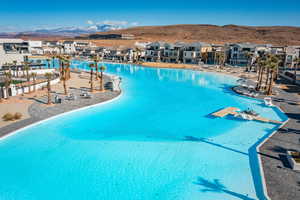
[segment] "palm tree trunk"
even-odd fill
[[[68,93],[67,92],[66,79],[64,76],[63,80],[64,94],[67,95]]]
[[[7,101],[9,98],[9,85],[7,83],[5,86],[6,96]]]
[[[98,80],[98,74],[99,76],[98,71],[98,65],[99,64],[95,63],[96,69],[96,80]]]
[[[260,77],[258,83],[257,87],[257,91],[260,91],[261,90],[262,80],[264,72],[264,67],[261,67]]]
[[[294,66],[294,83],[296,83],[297,79],[297,69],[298,65],[297,62]]]
[[[101,91],[104,91],[103,76],[103,71],[101,71],[101,75],[100,88]]]
[[[3,102],[3,89],[0,85],[0,103]]]
[[[271,69],[267,68],[266,77],[264,89],[266,90],[269,82],[270,76],[270,70]]]
[[[268,95],[272,95],[272,91],[274,79],[273,76],[274,76],[274,72],[272,69],[271,74],[271,78],[268,89],[267,94]]]
[[[48,89],[47,94],[48,94],[47,97],[48,95],[48,100],[47,104],[50,105],[51,103],[50,89],[51,90],[50,84],[50,80],[48,78],[47,83],[47,91]]]
[[[37,78],[33,77],[33,82],[34,86],[33,90],[35,93],[36,89],[36,79]]]
[[[95,91],[94,90],[93,83],[93,70],[91,67],[90,76],[90,82],[91,92]]]

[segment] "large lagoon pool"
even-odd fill
[[[85,199],[110,200],[236,200],[266,199],[265,198],[256,149],[257,145],[279,126],[272,124],[238,120],[233,118],[211,118],[211,113],[225,107],[232,106],[242,109],[252,108],[266,118],[283,121],[287,118],[276,108],[265,107],[261,101],[236,95],[230,89],[236,82],[236,78],[229,76],[188,70],[147,68],[131,65],[105,63],[108,73],[122,76],[122,95],[115,101],[59,116],[22,130],[5,139],[0,141],[0,200],[45,200],[64,199],[81,200]],[[88,70],[88,63],[74,60],[72,67]]]

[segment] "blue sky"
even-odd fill
[[[146,1],[140,0],[82,0],[78,1],[74,0],[28,0],[24,1],[16,0],[8,0],[0,2],[0,32],[7,31],[19,31],[36,29],[41,28],[52,28],[66,26],[88,26],[87,22],[100,23],[104,22],[126,24],[126,26],[137,25],[156,25],[179,24],[207,24],[224,25],[228,24],[268,26],[271,25],[296,26],[300,26],[300,0],[211,0],[150,0]]]

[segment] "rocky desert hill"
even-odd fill
[[[93,40],[96,44],[103,46],[117,46],[121,45],[128,46],[132,46],[135,41],[161,41],[174,42],[178,41],[189,42],[199,41],[218,44],[241,42],[248,42],[260,44],[287,45],[300,45],[300,27],[276,26],[267,26],[263,27],[228,25],[223,26],[209,25],[171,25],[167,26],[143,26],[105,32],[101,32],[96,34],[132,34],[135,36],[135,40]],[[82,35],[83,38],[90,39],[89,35]]]

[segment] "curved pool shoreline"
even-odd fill
[[[14,131],[13,134],[23,131],[29,128],[42,123],[60,117],[71,113],[81,111],[79,110],[84,110],[89,108],[101,106],[101,105],[110,103],[119,99],[123,95],[123,90],[121,90],[122,92],[116,97],[115,98],[105,102],[100,103],[85,107],[74,110],[51,117],[42,121],[40,121],[34,124],[32,124],[28,126],[18,130]],[[256,144],[252,144],[250,148],[254,146]],[[263,174],[261,174],[261,179],[263,176]],[[266,191],[264,190],[265,191],[265,195],[267,195]],[[267,134],[264,136],[268,135],[270,134]],[[275,132],[277,130],[276,128]],[[219,75],[221,74],[216,74]],[[257,146],[256,149],[258,148]],[[179,70],[181,70],[180,68]],[[3,139],[2,137],[1,139]],[[262,181],[264,181],[263,179]],[[262,189],[264,189],[263,187]],[[260,196],[259,194],[258,196]]]

